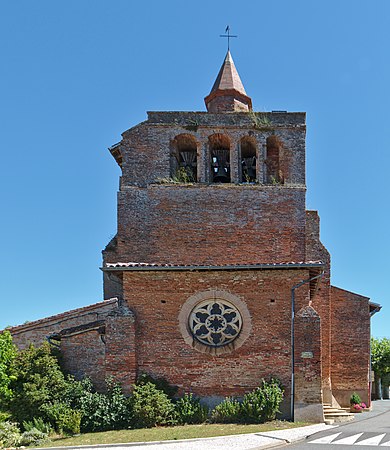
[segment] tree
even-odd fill
[[[13,391],[10,387],[11,382],[16,378],[13,375],[12,365],[17,353],[16,347],[13,343],[11,334],[7,329],[4,332],[0,334],[0,409],[5,409],[7,404],[9,403],[12,398]]]
[[[371,338],[371,356],[372,368],[375,373],[375,384],[376,390],[375,394],[376,398],[382,398],[381,389],[381,379],[388,376],[390,373],[390,339],[388,338],[376,339],[378,338]]]
[[[41,347],[37,348],[32,345],[28,348],[19,352],[13,362],[13,369],[16,377],[10,385],[13,392],[13,398],[9,405],[9,409],[13,417],[21,423],[30,420],[34,417],[42,417],[46,419],[43,408],[42,410],[43,405],[51,404],[61,400],[67,388],[67,381],[61,370],[57,358],[52,353],[49,343],[44,343]]]

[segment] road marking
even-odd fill
[[[330,443],[337,437],[342,433],[340,432],[338,433],[332,434],[321,438],[315,439],[317,440],[310,441],[310,444],[314,443],[321,444],[328,444]]]
[[[354,445],[369,445],[378,446],[380,442],[386,434],[387,433],[385,433],[369,438],[358,442]]]
[[[385,442],[379,445],[382,446],[389,446],[390,448],[390,441],[386,441],[388,442]]]
[[[357,440],[357,439],[363,435],[363,433],[357,433],[359,434],[352,435],[334,442],[333,443],[333,444],[348,445],[353,445]]]

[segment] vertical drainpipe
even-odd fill
[[[295,312],[295,290],[303,285],[312,281],[316,279],[324,277],[324,271],[323,271],[318,275],[309,279],[304,280],[292,287],[291,292],[291,399],[290,410],[291,420],[294,421],[294,413],[295,391],[295,360],[294,356],[295,348],[295,341],[294,336],[295,328],[294,324]]]

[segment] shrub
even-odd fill
[[[174,405],[165,393],[157,389],[153,383],[147,382],[148,383],[135,385],[131,399],[131,406],[133,418],[132,423],[135,428],[146,428],[158,425],[166,425],[175,423],[175,418]]]
[[[46,415],[52,422],[57,432],[61,434],[76,434],[80,433],[80,426],[82,414],[81,412],[73,409],[64,403],[57,402],[51,405],[47,404],[42,406],[42,409]]]
[[[277,412],[279,412],[279,406],[283,398],[283,390],[280,384],[277,380],[272,379],[268,382],[262,379],[260,386],[245,395],[240,407],[240,420],[246,423],[263,423],[267,421],[275,419]]]
[[[209,411],[207,407],[200,404],[200,399],[195,397],[194,398],[192,393],[186,394],[178,400],[175,404],[176,417],[178,424],[197,424],[205,422],[208,416]]]
[[[72,406],[80,410],[82,414],[81,427],[82,431],[104,431],[116,429],[121,429],[129,427],[131,419],[131,414],[130,401],[122,392],[121,387],[110,379],[106,380],[108,391],[107,393],[101,393],[93,392],[92,384],[88,380],[75,385],[74,396],[71,400]]]
[[[12,401],[13,392],[10,386],[12,381],[15,377],[13,369],[13,362],[17,354],[16,348],[12,341],[12,337],[8,329],[0,333],[0,407],[7,409],[9,402]]]
[[[20,440],[19,445],[26,446],[35,445],[40,445],[44,443],[49,441],[48,434],[41,431],[35,428],[31,428],[29,431],[26,431],[22,433]]]
[[[37,430],[48,435],[53,431],[50,423],[46,423],[41,417],[37,418],[34,417],[32,421],[24,421],[23,424],[24,431]]]
[[[350,404],[352,405],[356,404],[360,404],[361,403],[361,399],[359,395],[358,394],[354,392],[351,396],[350,399]]]
[[[225,398],[225,400],[223,401],[214,408],[211,415],[211,421],[218,423],[238,423],[240,420],[240,404],[238,400],[231,398]]]
[[[42,406],[60,401],[65,390],[66,390],[67,382],[60,368],[57,357],[52,352],[48,343],[44,343],[41,347],[37,348],[31,346],[27,349],[19,352],[13,362],[13,370],[16,375],[16,379],[11,382],[10,386],[13,392],[13,398],[9,405],[9,409],[13,417],[20,423],[29,420],[33,417],[43,417],[45,419]]]
[[[3,422],[4,422],[10,419],[11,418],[11,414],[9,412],[1,411],[0,412],[0,423]]]
[[[152,377],[152,376],[145,373],[144,373],[139,376],[136,384],[138,385],[142,385],[147,383],[151,383],[155,385],[158,390],[162,391],[171,399],[173,399],[177,393],[178,389],[178,387],[174,385],[171,385],[165,378],[161,377],[156,377],[158,378]]]
[[[16,447],[19,445],[21,436],[20,431],[16,423],[13,423],[8,421],[0,423],[0,447]]]

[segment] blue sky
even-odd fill
[[[204,110],[203,99],[209,92],[226,52],[226,41],[219,38],[228,23],[238,38],[231,41],[232,54],[246,89],[257,111],[282,110],[307,112],[307,207],[320,212],[322,240],[332,254],[332,281],[334,285],[362,294],[383,305],[382,311],[373,318],[373,336],[389,336],[390,305],[389,185],[387,180],[390,164],[389,110],[390,50],[390,2],[386,0],[309,0],[237,1],[223,0],[188,2],[169,0],[162,1],[98,0],[18,0],[0,3],[0,124],[1,174],[0,181],[2,256],[0,260],[1,306],[0,328],[21,323],[100,301],[102,297],[101,251],[116,231],[116,198],[119,170],[106,148],[119,141],[122,132],[146,118],[146,110]]]

